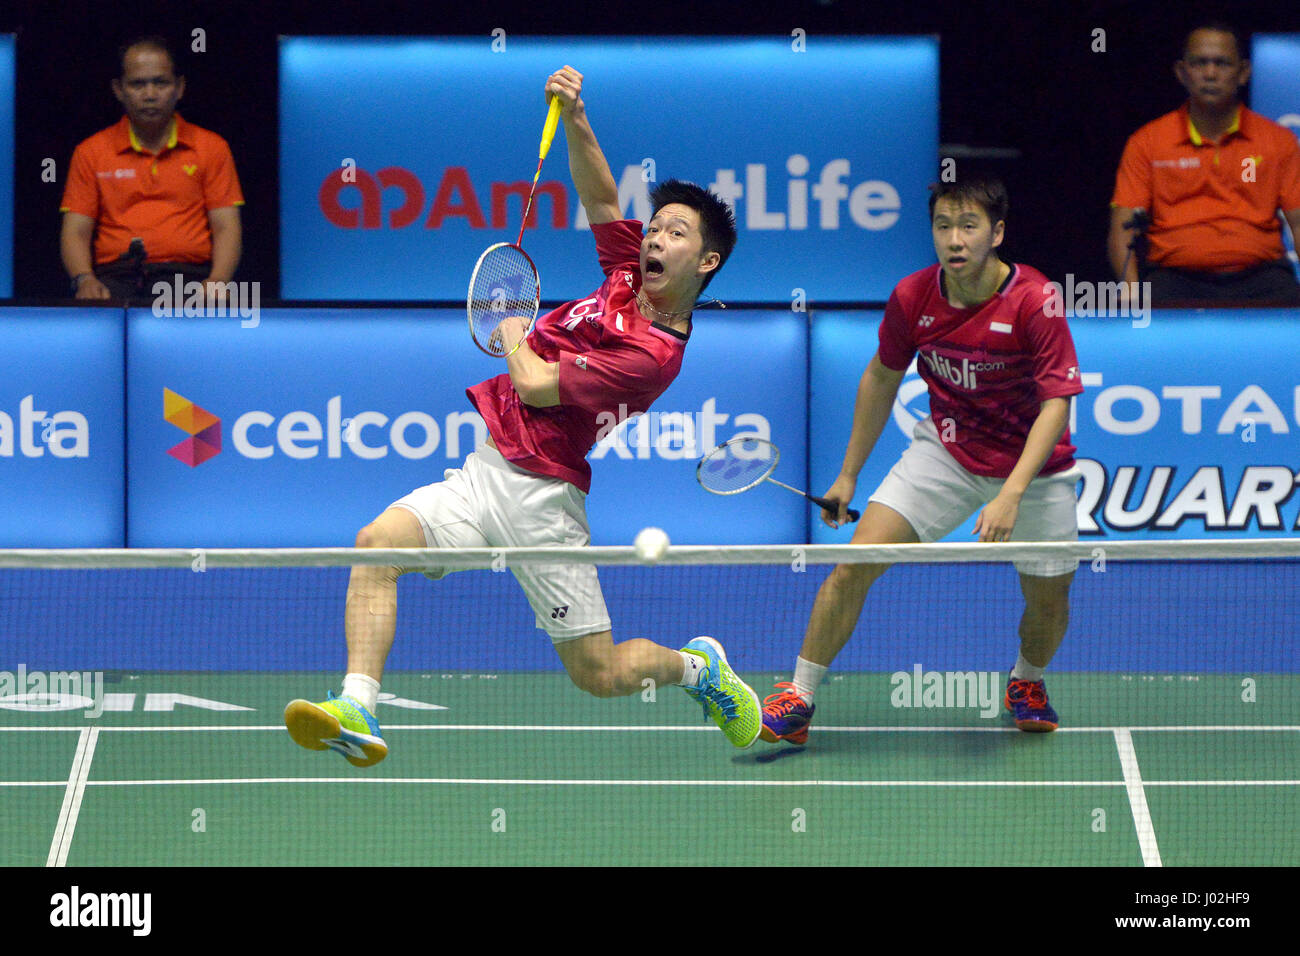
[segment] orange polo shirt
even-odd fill
[[[96,265],[114,260],[127,250],[133,236],[143,239],[149,262],[204,262],[211,260],[212,242],[208,210],[244,204],[230,149],[223,137],[185,121],[175,113],[169,141],[156,155],[142,148],[127,117],[81,142],[74,151],[60,211],[80,213],[97,221],[93,255]]]
[[[1284,252],[1277,212],[1300,209],[1300,143],[1294,133],[1243,106],[1238,108],[1237,119],[1217,144],[1202,137],[1192,123],[1187,104],[1141,127],[1127,142],[1118,171],[1112,206],[1146,209],[1150,217],[1148,262],[1162,266],[1208,271],[1239,270],[1281,258]]]

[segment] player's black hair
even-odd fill
[[[118,48],[117,55],[117,76],[120,80],[125,74],[125,61],[128,51],[136,47],[143,47],[165,53],[171,61],[174,75],[179,78],[183,75],[181,65],[171,42],[165,36],[153,34],[137,36],[129,39]]]
[[[1184,33],[1178,57],[1182,59],[1186,57],[1187,50],[1192,34],[1200,30],[1204,30],[1229,34],[1233,37],[1237,50],[1239,60],[1247,60],[1249,56],[1246,35],[1237,27],[1224,19],[1202,19],[1194,21],[1188,30]]]
[[[1005,186],[1000,179],[993,177],[972,177],[953,182],[941,182],[930,187],[929,211],[931,220],[933,220],[935,205],[940,198],[947,198],[959,203],[967,202],[978,205],[985,211],[994,227],[1000,221],[1005,223],[1009,208],[1009,197]]]
[[[737,237],[734,215],[730,207],[715,194],[693,183],[673,179],[664,182],[651,190],[649,195],[653,216],[665,205],[677,203],[695,210],[700,217],[703,245],[702,252],[718,252],[720,259],[718,267],[707,275],[701,289],[705,288],[725,264],[735,245]]]

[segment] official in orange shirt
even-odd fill
[[[1111,267],[1121,281],[1149,281],[1152,304],[1219,302],[1250,302],[1254,304],[1300,304],[1300,284],[1282,246],[1280,211],[1296,237],[1300,232],[1300,143],[1294,133],[1241,105],[1238,91],[1250,78],[1250,62],[1242,58],[1240,36],[1227,24],[1210,23],[1193,30],[1186,38],[1183,56],[1174,66],[1176,76],[1190,96],[1184,106],[1141,127],[1128,141],[1121,160],[1112,201],[1108,248]],[[1147,224],[1145,266],[1140,275],[1132,244],[1144,217]]]
[[[185,77],[177,75],[174,58],[164,38],[147,37],[121,49],[121,77],[112,81],[112,90],[127,113],[118,123],[84,140],[74,151],[62,203],[61,255],[76,297],[96,299],[148,296],[155,280],[206,280],[210,297],[219,296],[221,285],[232,279],[243,249],[240,210],[243,198],[229,147],[221,136],[186,121],[174,110],[185,91]]]

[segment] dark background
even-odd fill
[[[236,279],[263,281],[263,298],[277,298],[280,285],[278,235],[277,37],[283,35],[481,35],[503,27],[508,35],[637,34],[788,35],[802,27],[811,46],[820,34],[938,34],[941,38],[940,144],[1018,150],[1015,158],[958,159],[959,171],[979,167],[1005,176],[1012,198],[1004,255],[1031,264],[1058,280],[1071,271],[1079,279],[1110,279],[1105,253],[1108,203],[1123,142],[1138,126],[1179,105],[1184,96],[1171,71],[1187,29],[1202,17],[1226,18],[1246,32],[1300,32],[1300,4],[1291,0],[1228,3],[1118,2],[961,3],[957,2],[860,3],[843,0],[795,0],[785,3],[613,1],[608,3],[388,2],[163,2],[54,0],[0,7],[0,32],[18,33],[15,183],[15,298],[65,297],[67,286],[57,250],[63,175],[76,143],[123,115],[108,85],[117,72],[116,49],[127,37],[161,32],[180,50],[188,90],[178,109],[189,119],[224,136],[231,146],[245,196],[243,258]],[[671,79],[655,72],[652,62],[628,67],[644,71],[648,105],[672,99]],[[193,29],[206,31],[206,53],[188,53]],[[56,160],[59,182],[41,182],[42,161]],[[1105,53],[1091,50],[1096,29],[1105,30]],[[718,90],[718,110],[727,110],[726,90]]]

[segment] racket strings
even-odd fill
[[[759,440],[730,442],[718,448],[701,462],[698,471],[699,481],[707,490],[722,494],[734,493],[751,487],[773,471],[777,461],[777,451],[770,443]]]
[[[502,320],[509,316],[522,316],[531,321],[536,314],[540,301],[540,288],[535,270],[523,252],[514,246],[502,245],[486,253],[479,264],[474,277],[469,296],[469,318],[476,342],[488,343]]]

